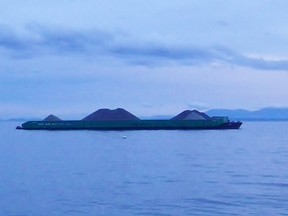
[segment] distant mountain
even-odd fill
[[[227,116],[231,119],[242,120],[288,120],[288,108],[265,108],[255,111],[250,111],[242,109],[231,110],[227,109],[213,109],[206,112],[209,116]]]
[[[263,120],[267,121],[271,120],[272,121],[279,121],[283,120],[288,121],[288,108],[275,108],[271,107],[269,108],[265,108],[255,111],[251,111],[243,109],[237,109],[233,110],[229,109],[213,109],[203,112],[209,116],[227,116],[233,120],[259,121]],[[108,120],[115,119],[119,120],[130,119],[138,119],[137,117],[123,109],[117,109],[113,110],[105,109],[101,109],[91,114],[82,120]],[[34,117],[27,117],[23,118],[10,118],[6,119],[4,118],[0,119],[0,121],[17,121],[24,122],[32,120],[42,120]],[[168,115],[157,115],[153,116],[140,117],[142,119],[170,119],[174,116]]]
[[[262,121],[270,121],[268,120],[275,121],[288,120],[288,108],[265,108],[255,111],[251,111],[243,109],[237,109],[233,110],[227,109],[215,109],[209,110],[205,112],[204,113],[211,117],[214,116],[227,116],[232,120],[241,120]],[[169,115],[157,115],[153,116],[140,118],[143,119],[169,119],[173,117]]]
[[[0,122],[21,122],[30,121],[26,118],[11,118],[7,119],[0,119]]]

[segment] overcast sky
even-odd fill
[[[105,0],[24,0],[0,0],[0,118],[25,116],[44,117],[51,113],[63,118],[80,118],[100,108],[113,108],[122,107],[139,116],[162,114],[176,114],[185,109],[195,109],[205,110],[214,108],[245,109],[257,109],[270,106],[288,107],[288,1],[278,0],[243,0],[239,1],[225,0]]]

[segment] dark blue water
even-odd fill
[[[147,215],[151,216],[198,215],[288,215],[288,122],[249,122],[244,124],[241,130],[184,131],[136,131],[124,132],[70,131],[21,131],[13,129],[20,123],[7,123],[1,122],[0,130],[0,215],[9,216],[58,216],[63,215],[80,216],[85,215],[114,216]]]

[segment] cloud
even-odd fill
[[[231,50],[223,47],[215,47],[214,46],[213,51],[218,60],[222,62],[236,65],[246,67],[263,70],[288,70],[288,60],[268,60],[261,58],[257,58],[249,57]]]
[[[28,41],[24,39],[19,35],[18,36],[15,32],[8,28],[1,26],[0,39],[0,47],[3,49],[12,50],[16,52],[17,51],[23,52],[24,50],[28,49],[28,48],[31,43],[31,41]]]
[[[9,52],[14,56],[20,56],[24,57],[28,55],[30,57],[36,57],[40,55],[47,54],[59,55],[76,54],[98,54],[107,49],[107,43],[111,43],[113,41],[112,34],[100,31],[76,31],[68,29],[54,28],[43,27],[39,25],[31,25],[26,28],[26,34],[20,34],[13,31],[7,28],[2,29],[0,36],[0,48],[1,48]]]
[[[160,66],[164,64],[175,63],[185,65],[208,65],[216,62],[225,64],[242,66],[262,70],[288,70],[288,60],[269,60],[258,58],[253,58],[224,47],[217,46],[209,47],[190,46],[184,47],[164,44],[139,41],[135,42],[130,41],[118,32],[108,32],[96,30],[84,31],[59,28],[54,28],[44,27],[40,25],[31,25],[26,28],[26,34],[17,33],[9,28],[1,27],[0,36],[0,49],[9,52],[12,57],[35,58],[40,55],[77,55],[85,57],[90,56],[101,56],[112,57],[132,64]]]

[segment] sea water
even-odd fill
[[[288,215],[288,122],[244,122],[240,130],[213,130],[183,131],[179,130],[169,131],[162,130],[154,131],[35,131],[14,130],[19,123],[15,122],[0,122],[0,215],[7,216],[85,216],[89,215],[104,216],[132,216],[217,215]]]

